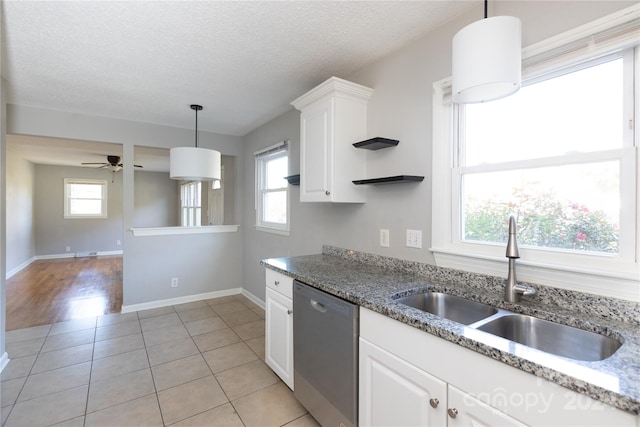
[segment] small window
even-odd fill
[[[64,178],[64,218],[107,218],[107,180],[74,179]]]
[[[269,231],[288,235],[289,228],[288,189],[288,184],[285,178],[288,174],[288,152],[286,143],[256,154],[256,226],[264,231]]]
[[[192,181],[181,184],[181,226],[194,227],[201,226],[201,181]]]

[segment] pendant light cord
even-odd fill
[[[195,147],[198,148],[198,109],[195,109],[195,117],[196,115],[195,122]]]
[[[488,15],[488,0],[484,0],[484,19],[487,19]]]
[[[198,139],[199,141],[198,134],[198,111],[202,110],[203,108],[201,105],[193,104],[189,106],[191,107],[190,108],[195,111],[196,115],[195,122],[195,147],[198,148]]]

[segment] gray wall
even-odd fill
[[[299,203],[298,187],[291,187],[291,237],[284,237],[256,231],[252,227],[255,222],[252,206],[254,194],[253,151],[283,139],[291,139],[290,173],[299,173],[299,112],[292,111],[257,129],[245,137],[245,214],[244,267],[245,289],[264,299],[264,273],[258,262],[262,258],[319,252],[322,244],[326,244],[415,261],[435,263],[429,249],[431,238],[431,214],[438,207],[431,204],[432,82],[451,76],[451,40],[458,30],[482,17],[482,5],[479,1],[477,9],[448,23],[408,46],[348,76],[337,76],[375,89],[368,105],[368,137],[382,136],[401,140],[396,148],[367,152],[367,178],[402,174],[425,175],[425,180],[419,184],[402,184],[368,187],[366,204],[345,204]],[[537,1],[491,1],[489,15],[513,15],[522,19],[523,47],[634,4],[634,2],[594,1],[541,2]],[[404,242],[406,229],[422,229],[423,249],[406,248]],[[390,248],[379,247],[379,232],[381,228],[390,230]]]
[[[290,236],[284,236],[256,230],[255,194],[255,161],[254,152],[283,140],[289,140],[289,175],[298,174],[300,170],[300,136],[299,115],[298,111],[290,111],[256,130],[245,137],[244,146],[244,161],[245,179],[243,223],[244,227],[244,289],[264,300],[265,288],[264,270],[259,264],[260,259],[319,253],[326,240],[327,224],[325,219],[334,206],[321,203],[300,203],[300,186],[289,186],[290,216]]]
[[[157,227],[180,226],[180,182],[169,178],[169,174],[165,172],[152,172],[136,170],[134,178],[134,214],[133,223],[134,227]]]
[[[35,165],[34,218],[35,242],[36,256],[42,256],[68,253],[65,247],[70,246],[70,253],[93,251],[114,251],[123,249],[116,243],[123,240],[122,225],[122,177],[120,173],[113,174],[109,170],[80,167]],[[79,178],[108,180],[108,194],[107,218],[83,219],[64,219],[64,178]]]
[[[7,223],[6,232],[6,265],[8,274],[29,262],[35,255],[34,214],[34,190],[35,172],[34,165],[12,150],[9,143],[6,153],[7,157],[6,178],[6,219]]]
[[[129,229],[134,226],[135,209],[134,202],[134,167],[126,163],[120,175],[123,184],[122,197],[123,273],[123,306],[156,301],[161,299],[183,297],[200,293],[242,287],[242,228],[237,233],[197,235],[180,235],[135,237]],[[103,142],[118,143],[123,145],[122,158],[134,158],[134,146],[169,148],[183,145],[185,141],[192,142],[192,129],[183,129],[143,123],[13,105],[8,105],[7,133]],[[242,155],[242,138],[200,131],[199,146],[219,150],[223,155],[238,156]],[[236,199],[234,205],[234,212],[242,212],[242,192],[244,183],[242,163],[236,163],[235,186]],[[170,288],[171,277],[182,279],[179,288]]]

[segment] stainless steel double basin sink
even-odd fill
[[[581,361],[597,361],[606,359],[615,353],[622,344],[619,340],[611,337],[565,325],[522,314],[518,314],[482,303],[440,292],[425,292],[395,299],[399,303],[466,325],[474,329],[481,331],[555,355]]]

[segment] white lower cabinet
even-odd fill
[[[474,427],[494,426],[507,427],[521,427],[526,425],[511,417],[452,386],[448,384],[447,397],[447,414],[450,419],[449,426]]]
[[[485,426],[520,427],[525,425],[463,392],[404,360],[361,338],[360,343],[360,425],[365,426],[427,426],[431,427],[442,426],[478,427]]]
[[[463,427],[498,426],[502,427],[521,426],[599,426],[640,427],[640,417],[621,410],[543,379],[390,318],[361,307],[360,312],[359,393],[359,414],[361,426],[438,426]],[[593,371],[595,375],[607,375]]]
[[[292,279],[271,271],[267,276],[267,283],[265,305],[265,362],[283,381],[292,391],[294,386],[293,369],[293,303],[291,298],[285,294],[292,286]],[[276,281],[279,290],[285,289],[284,294],[269,287],[269,276],[273,276],[271,281],[273,285]]]
[[[361,338],[359,352],[359,378],[359,413],[360,425],[365,426],[446,426],[446,383],[373,344]]]

